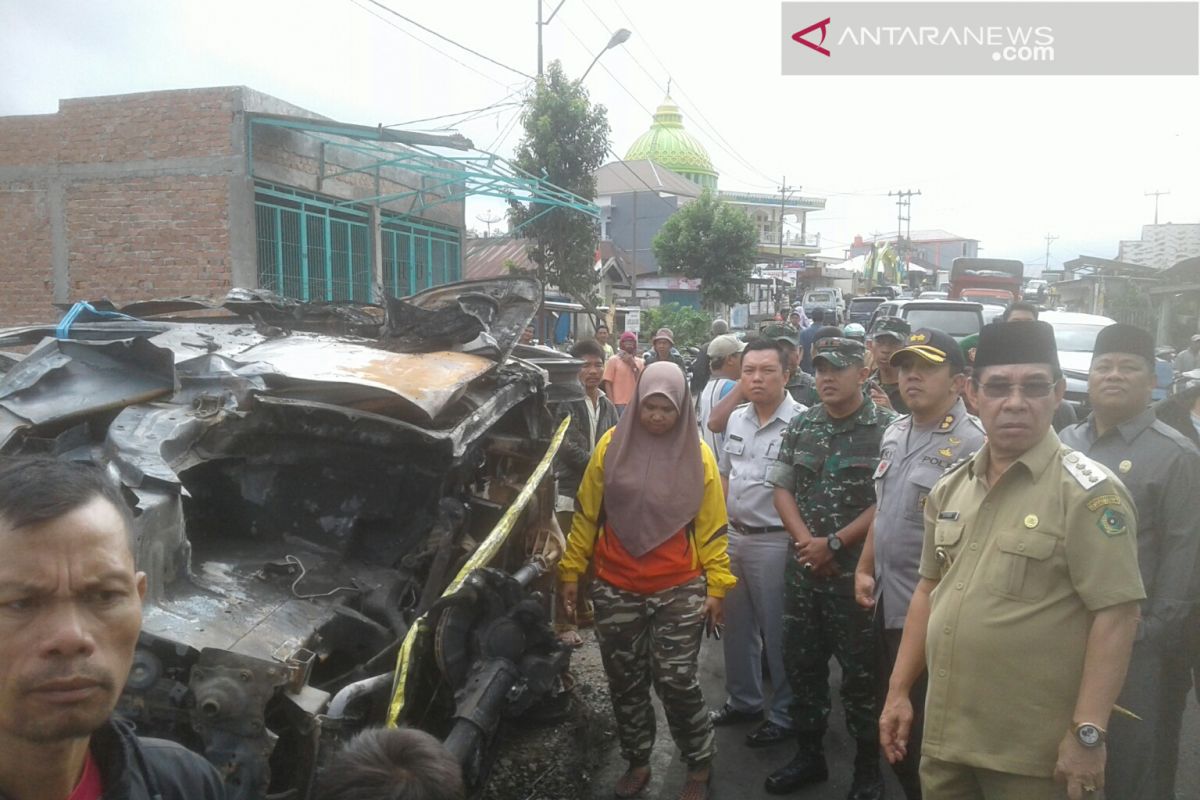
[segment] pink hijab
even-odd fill
[[[704,494],[704,470],[695,412],[683,371],[673,362],[656,362],[646,367],[641,376],[634,396],[615,429],[604,458],[604,504],[608,520],[625,550],[635,558],[655,549],[697,517]],[[662,395],[672,402],[680,413],[673,428],[660,435],[653,435],[639,421],[641,400],[652,395]]]

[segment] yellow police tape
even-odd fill
[[[552,439],[543,457],[512,504],[508,507],[499,521],[444,591],[442,597],[450,595],[457,591],[472,571],[485,565],[492,559],[506,541],[518,519],[551,467],[553,459],[563,440],[571,418],[568,414],[562,421]],[[393,693],[387,720],[388,727],[395,727],[404,708],[406,683],[410,667],[413,649],[417,640],[425,634],[428,623],[426,614],[422,614],[409,630],[403,642],[397,658],[397,674],[393,684]]]

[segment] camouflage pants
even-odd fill
[[[830,580],[810,578],[792,557],[785,571],[786,593],[784,605],[784,660],[793,692],[792,714],[793,726],[799,732],[824,732],[831,707],[829,679],[829,659],[836,657],[842,669],[841,695],[849,733],[856,739],[873,739],[877,737],[877,648],[871,614],[857,605],[852,595],[852,575]]]
[[[650,699],[651,681],[664,707],[671,734],[689,768],[699,768],[708,763],[715,752],[714,734],[698,679],[698,659],[702,629],[702,609],[706,594],[704,578],[696,578],[687,583],[647,595],[626,591],[596,579],[591,590],[595,616],[595,628],[610,689],[622,755],[632,765],[648,764],[655,737],[655,714]]]

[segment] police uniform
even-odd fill
[[[1113,800],[1128,798],[1173,798],[1180,728],[1190,682],[1186,650],[1179,645],[1189,637],[1196,597],[1196,564],[1200,541],[1200,521],[1195,512],[1195,496],[1200,487],[1200,452],[1184,436],[1156,418],[1154,411],[1149,408],[1098,436],[1094,415],[1060,433],[1063,443],[1082,452],[1116,473],[1129,491],[1138,515],[1138,560],[1147,596],[1125,683],[1117,703],[1141,716],[1141,721],[1114,716],[1109,732],[1106,795]],[[1153,340],[1148,332],[1119,323],[1101,330],[1093,357],[1115,352],[1139,355],[1153,364]]]
[[[793,693],[792,722],[801,737],[801,759],[807,746],[821,760],[821,743],[831,706],[828,663],[833,654],[843,669],[841,692],[848,732],[858,741],[860,754],[874,750],[874,770],[878,772],[877,681],[876,647],[870,613],[858,606],[853,597],[853,573],[862,545],[843,546],[833,557],[840,574],[819,578],[803,568],[793,556],[785,566],[784,657]],[[858,409],[848,417],[836,419],[821,404],[795,417],[784,434],[777,463],[768,472],[767,481],[792,493],[804,522],[814,537],[831,537],[875,504],[873,479],[879,460],[879,447],[883,432],[896,414],[864,399]],[[863,345],[853,340],[818,338],[814,343],[814,359],[827,358],[836,366],[862,365]],[[773,788],[772,780],[787,767],[768,778],[768,792],[786,792],[792,784],[786,780]],[[840,354],[824,346],[829,341],[834,348],[856,351],[849,365]]]
[[[784,568],[790,557],[792,542],[773,504],[773,486],[765,478],[778,453],[782,436],[795,414],[807,410],[786,393],[770,419],[761,426],[753,404],[738,406],[729,419],[719,460],[720,473],[728,480],[727,508],[731,522],[727,541],[732,570],[740,586],[725,598],[726,631],[724,640],[726,703],[738,713],[758,713],[765,705],[762,662],[765,655],[773,693],[766,721],[786,730],[792,727],[789,709],[792,695],[784,665],[782,640],[783,618]]]

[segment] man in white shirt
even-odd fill
[[[701,436],[716,456],[720,456],[723,434],[714,432],[708,428],[707,422],[714,406],[734,388],[741,374],[741,352],[747,345],[732,334],[724,334],[714,338],[708,345],[707,356],[709,360],[711,377],[699,394],[697,419]]]

